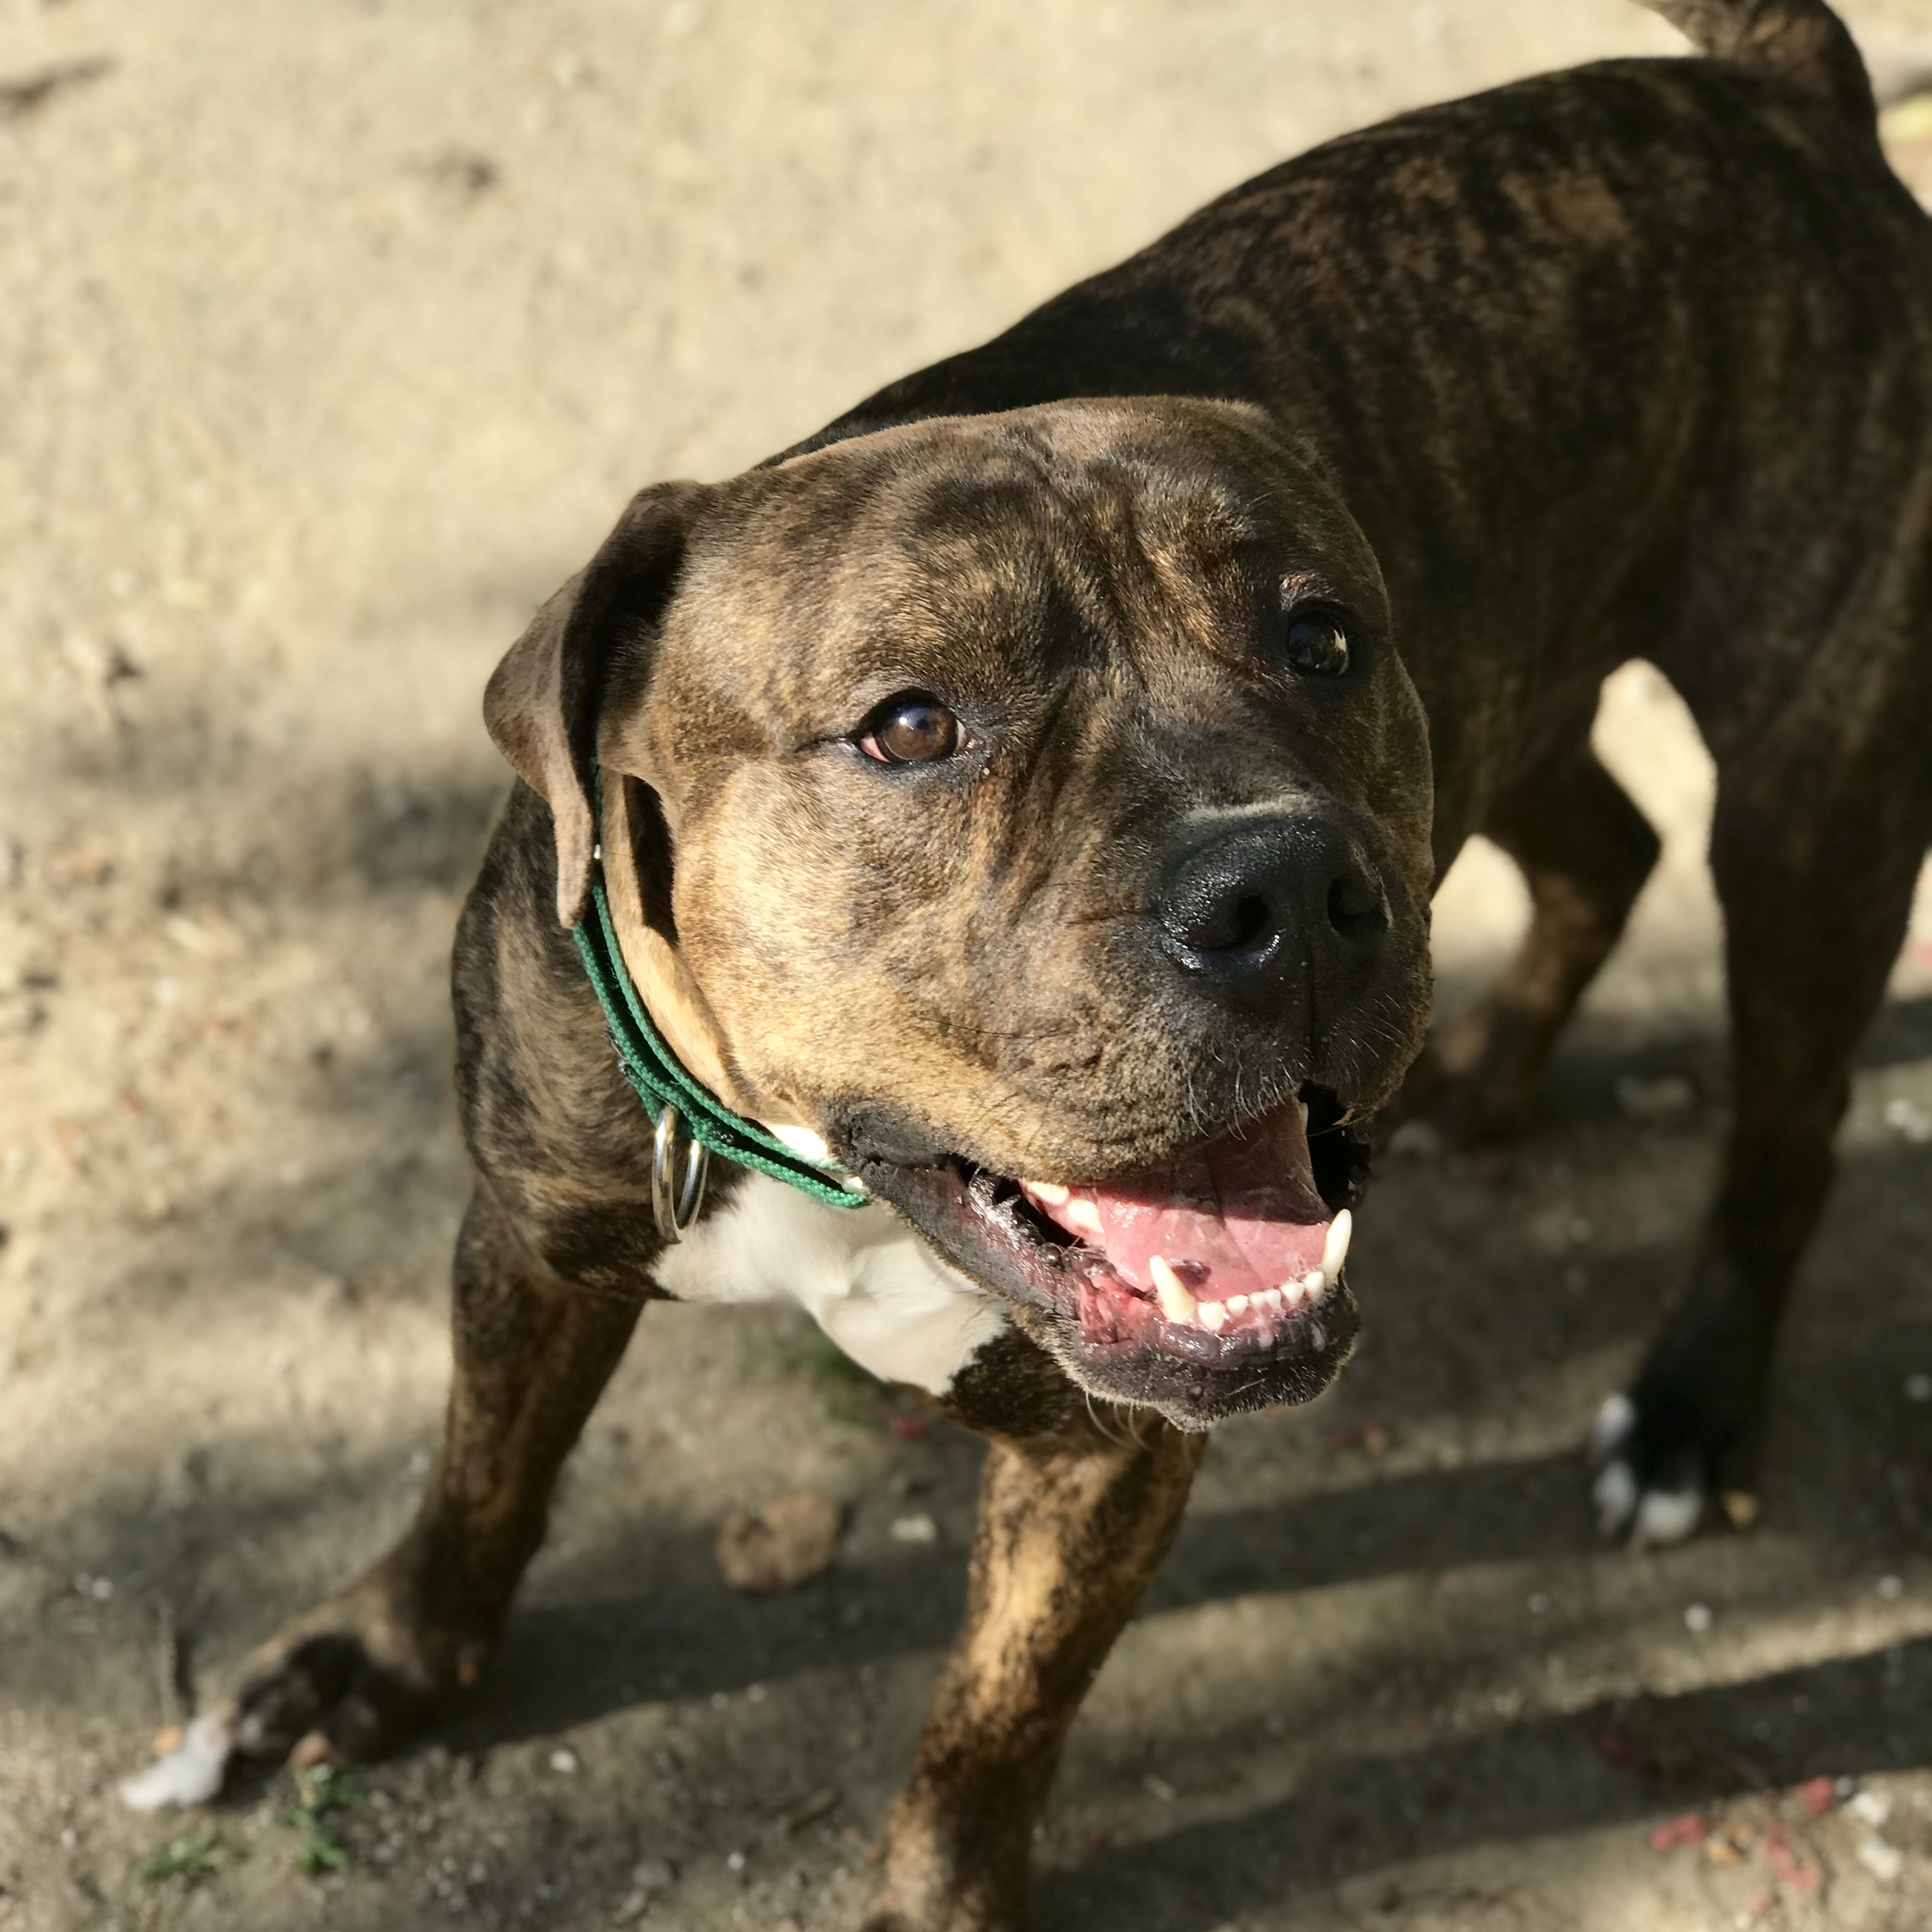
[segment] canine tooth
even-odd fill
[[[1227,1309],[1225,1303],[1204,1302],[1198,1305],[1196,1318],[1198,1324],[1210,1333],[1219,1334],[1227,1318]]]
[[[1027,1181],[1022,1184],[1037,1201],[1047,1206],[1055,1208],[1065,1205],[1070,1198],[1072,1190],[1067,1186],[1060,1184],[1040,1181]]]
[[[790,1151],[809,1162],[824,1165],[830,1159],[830,1150],[825,1140],[814,1131],[803,1126],[787,1124],[772,1126],[770,1130]]]
[[[1180,1324],[1193,1322],[1198,1307],[1196,1297],[1163,1258],[1157,1255],[1150,1258],[1149,1269],[1162,1313],[1169,1321]]]
[[[1306,1103],[1297,1098],[1296,1105],[1301,1126],[1305,1133],[1310,1111]]]
[[[1103,1233],[1102,1225],[1097,1207],[1092,1202],[1070,1198],[1062,1208],[1060,1216],[1065,1225],[1078,1232],[1098,1238]]]
[[[1246,1312],[1250,1306],[1250,1298],[1244,1294],[1238,1294],[1227,1299],[1223,1304],[1228,1316],[1238,1316]]]
[[[1320,1270],[1327,1280],[1333,1281],[1339,1276],[1349,1248],[1352,1232],[1352,1214],[1345,1208],[1332,1220],[1327,1234]]]

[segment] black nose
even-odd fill
[[[1388,912],[1382,884],[1346,828],[1318,816],[1281,816],[1243,823],[1185,849],[1169,861],[1156,892],[1154,908],[1166,949],[1182,968],[1234,1004],[1272,1004],[1290,988],[1312,997],[1336,994],[1379,955],[1388,933]]]

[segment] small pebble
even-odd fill
[[[579,1769],[579,1760],[574,1750],[566,1748],[561,1748],[550,1753],[548,1761],[550,1769],[560,1774],[573,1774]]]
[[[928,1513],[920,1512],[900,1516],[892,1522],[890,1534],[895,1541],[912,1544],[932,1544],[938,1541],[938,1531],[936,1522]]]
[[[1904,1865],[1904,1855],[1896,1847],[1874,1836],[1866,1840],[1856,1848],[1858,1861],[1882,1883],[1890,1884],[1899,1878]]]
[[[1714,1621],[1713,1613],[1708,1606],[1700,1604],[1694,1604],[1688,1606],[1684,1612],[1684,1622],[1687,1628],[1694,1634],[1700,1635],[1708,1633],[1712,1627]]]

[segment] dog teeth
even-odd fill
[[[1328,1284],[1329,1277],[1323,1270],[1318,1268],[1310,1271],[1303,1281],[1301,1287],[1306,1298],[1311,1303],[1319,1299],[1324,1292]]]
[[[1075,1232],[1099,1239],[1104,1232],[1098,1208],[1091,1202],[1070,1197],[1064,1203],[1055,1204],[1063,1223]]]
[[[1150,1258],[1149,1269],[1162,1312],[1168,1321],[1179,1324],[1192,1324],[1195,1320],[1198,1307],[1196,1298],[1164,1258],[1157,1255]]]
[[[1245,1294],[1238,1294],[1227,1299],[1223,1305],[1229,1316],[1238,1316],[1247,1311],[1250,1304],[1250,1298]]]
[[[1279,1288],[1270,1288],[1256,1298],[1269,1312],[1277,1313],[1282,1312],[1283,1308],[1282,1291]]]
[[[1204,1302],[1198,1304],[1196,1318],[1197,1324],[1210,1334],[1219,1334],[1228,1316],[1226,1304],[1216,1302]]]
[[[808,1127],[787,1124],[772,1126],[770,1130],[790,1151],[811,1163],[823,1166],[830,1160],[830,1149],[824,1138]]]
[[[1321,1264],[1321,1272],[1328,1280],[1336,1280],[1347,1256],[1352,1238],[1353,1225],[1352,1212],[1346,1208],[1336,1216],[1328,1228]]]
[[[1296,1105],[1300,1124],[1305,1134],[1310,1111],[1306,1103],[1297,1098]]]
[[[1049,1208],[1058,1208],[1066,1204],[1071,1198],[1071,1190],[1067,1186],[1060,1184],[1039,1181],[1025,1181],[1022,1184],[1024,1189],[1039,1202]]]
[[[1300,1305],[1304,1296],[1304,1290],[1303,1283],[1298,1280],[1290,1280],[1282,1282],[1271,1294],[1279,1297],[1280,1306],[1285,1311],[1292,1312]]]

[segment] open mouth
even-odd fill
[[[1344,1276],[1366,1150],[1332,1094],[1306,1087],[1298,1099],[1147,1170],[1094,1184],[1002,1175],[953,1162],[910,1187],[880,1176],[886,1191],[970,1274],[1050,1318],[1040,1338],[1090,1387],[1155,1405],[1193,1422],[1270,1402],[1306,1399],[1324,1388],[1346,1358],[1359,1322]]]

